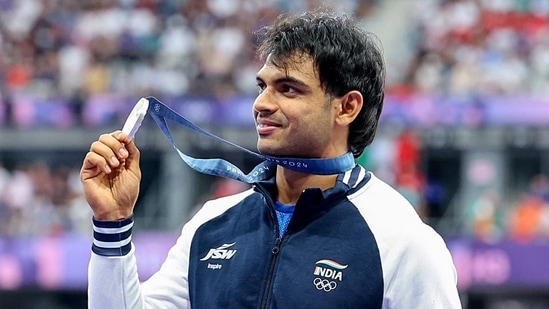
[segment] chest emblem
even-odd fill
[[[235,249],[231,249],[229,248],[236,244],[236,242],[233,243],[229,244],[224,244],[220,246],[217,248],[211,248],[208,252],[204,257],[200,259],[200,261],[215,260],[228,260],[230,259],[236,254],[237,250]]]
[[[326,292],[330,292],[337,288],[338,284],[343,281],[343,272],[348,266],[329,259],[323,259],[316,262],[313,273],[314,276],[313,283],[316,289]]]

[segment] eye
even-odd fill
[[[281,87],[281,92],[289,94],[295,94],[299,93],[298,89],[289,85],[283,84]]]
[[[257,82],[258,94],[260,94],[265,90],[266,86],[263,82]]]

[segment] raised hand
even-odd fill
[[[139,188],[141,177],[141,171],[139,165],[140,153],[133,140],[126,134],[120,131],[116,131],[110,134],[102,134],[98,140],[92,143],[89,151],[85,157],[80,173],[80,177],[83,184],[86,199],[93,211],[95,220],[114,221],[126,218],[132,215],[139,192]]]

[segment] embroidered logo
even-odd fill
[[[238,250],[234,249],[227,249],[236,244],[236,242],[229,244],[224,244],[217,248],[214,248],[210,249],[208,253],[204,257],[199,260],[201,261],[205,261],[210,259],[217,260],[228,260],[232,258]]]
[[[315,277],[313,281],[315,288],[322,291],[329,292],[337,288],[339,282],[343,282],[343,270],[347,268],[349,265],[344,265],[329,259],[323,259],[315,262],[315,267],[313,273]]]

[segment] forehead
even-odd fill
[[[257,75],[261,79],[266,80],[270,78],[277,79],[283,77],[292,77],[300,80],[312,86],[316,85],[320,86],[320,83],[316,68],[313,61],[312,57],[304,53],[295,53],[290,56],[282,59],[273,59],[270,55],[266,60],[264,65],[259,71]]]

